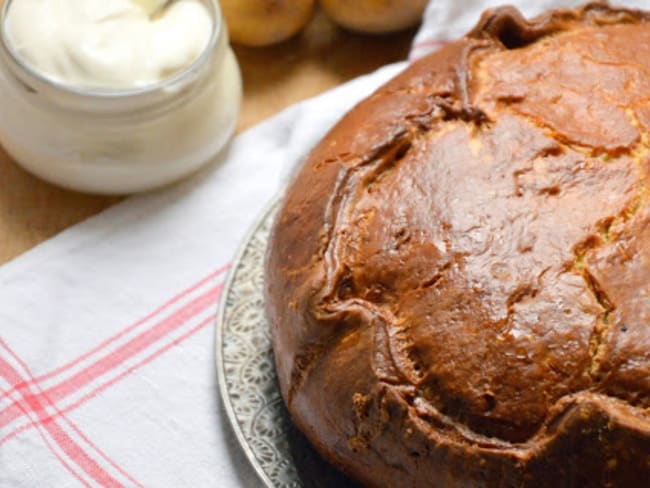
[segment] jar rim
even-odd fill
[[[171,76],[154,83],[135,88],[117,89],[108,89],[86,88],[77,85],[67,84],[47,76],[26,62],[15,50],[7,35],[7,31],[5,27],[8,11],[14,0],[6,0],[0,12],[0,44],[11,60],[23,73],[39,83],[43,84],[49,88],[68,95],[92,99],[105,100],[130,99],[162,91],[185,81],[189,76],[208,63],[223,33],[224,27],[224,20],[217,0],[201,0],[207,6],[213,21],[211,34],[208,42],[197,58],[190,64]]]

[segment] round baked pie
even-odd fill
[[[556,10],[527,21],[512,7],[487,11],[473,31],[410,67],[348,113],[316,147],[289,188],[272,233],[266,267],[266,295],[280,386],[293,420],[327,461],[369,486],[395,487],[526,486],[646,486],[650,479],[650,33],[650,14],[594,3],[575,10]]]

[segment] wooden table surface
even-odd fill
[[[269,117],[295,102],[315,95],[383,65],[406,58],[414,30],[384,37],[366,36],[347,32],[335,26],[320,12],[316,12],[312,21],[304,32],[283,44],[265,48],[249,48],[234,46],[244,79],[244,96],[238,128],[241,131]],[[6,262],[66,228],[118,202],[121,198],[81,194],[60,189],[39,180],[18,167],[0,147],[0,263]]]

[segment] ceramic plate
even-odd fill
[[[264,214],[259,222],[253,228],[234,260],[223,293],[217,321],[216,346],[217,369],[222,399],[228,416],[241,447],[266,487],[348,487],[356,486],[322,461],[300,433],[292,426],[277,384],[269,326],[265,316],[263,297],[263,268],[268,238],[273,220],[278,208],[276,201]]]

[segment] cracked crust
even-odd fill
[[[266,290],[280,386],[295,422],[329,461],[370,486],[635,486],[650,475],[650,209],[647,199],[650,162],[650,27],[648,14],[593,3],[577,10],[553,11],[527,22],[511,7],[486,12],[477,27],[465,37],[410,67],[350,112],[314,150],[288,192],[272,235],[267,262]]]

